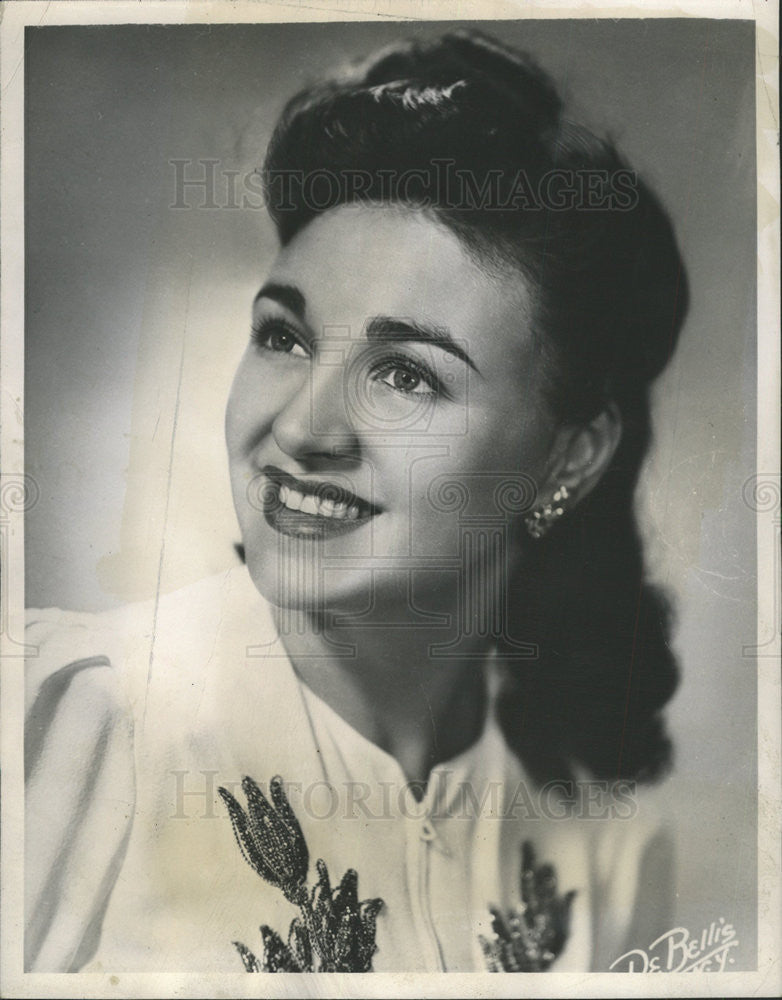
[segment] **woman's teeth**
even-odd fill
[[[280,501],[287,509],[313,515],[340,520],[356,520],[359,516],[359,507],[354,504],[338,503],[331,499],[321,498],[316,497],[311,494],[303,494],[286,485],[281,485],[279,492]]]

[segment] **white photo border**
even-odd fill
[[[782,989],[780,858],[780,617],[779,540],[781,515],[779,452],[780,345],[779,330],[779,186],[778,3],[749,3],[744,0],[690,0],[671,7],[662,2],[570,4],[562,0],[523,4],[504,1],[475,3],[351,0],[350,5],[324,0],[309,7],[281,2],[61,2],[4,3],[0,55],[2,106],[2,172],[0,200],[2,272],[1,327],[2,420],[0,424],[0,493],[3,499],[0,646],[2,654],[2,748],[3,770],[2,823],[2,995],[9,997],[305,996],[312,995],[421,997],[426,996],[514,997],[522,986],[515,977],[504,975],[332,975],[327,984],[296,976],[278,974],[272,981],[237,975],[174,974],[68,975],[24,974],[22,968],[23,779],[21,725],[24,697],[19,642],[24,588],[24,509],[29,500],[24,479],[23,402],[24,275],[24,30],[27,25],[178,23],[203,24],[341,20],[490,20],[536,18],[736,18],[756,21],[758,234],[758,355],[757,476],[758,644],[773,636],[758,663],[758,849],[758,968],[757,972],[668,974],[661,979],[647,975],[603,974],[575,975],[551,973],[534,979],[535,994],[542,997],[619,996],[778,995]]]

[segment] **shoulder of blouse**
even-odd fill
[[[124,856],[131,827],[135,795],[131,717],[123,685],[111,662],[99,616],[74,615],[52,609],[31,615],[26,636],[37,652],[28,658],[26,675],[25,756],[25,967],[27,971],[68,971],[78,968],[96,947],[101,917]]]
[[[230,607],[240,616],[250,600],[266,605],[253,587],[246,570],[243,566],[195,582],[172,592],[98,613],[69,611],[54,607],[27,610],[25,642],[34,650],[26,659],[26,711],[30,709],[44,685],[55,686],[54,678],[59,676],[61,684],[67,687],[66,678],[79,677],[79,683],[114,689],[117,696],[132,700],[144,691],[151,657],[171,655],[176,648],[182,657],[189,655],[224,622]]]
[[[191,620],[223,591],[228,572],[165,596],[100,613],[69,612],[54,607],[27,611],[26,641],[32,649],[25,664],[25,970],[61,972],[79,969],[96,951],[103,914],[127,850],[135,809],[134,702],[143,696],[156,620]]]
[[[632,781],[591,781],[582,773],[580,780],[607,809],[608,817],[601,820],[582,820],[591,829],[595,866],[595,921],[599,928],[593,956],[593,971],[607,971],[624,954],[634,948],[645,948],[674,926],[676,901],[675,838],[660,789]]]

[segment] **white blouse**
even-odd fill
[[[486,964],[479,936],[493,937],[489,908],[520,905],[521,843],[532,844],[537,862],[554,865],[560,893],[574,891],[568,939],[551,971],[607,971],[613,960],[670,928],[671,866],[669,838],[636,797],[609,795],[598,783],[581,784],[581,808],[569,816],[554,789],[537,789],[505,742],[490,708],[481,738],[467,751],[435,767],[419,802],[395,759],[358,733],[299,680],[275,631],[269,608],[241,567],[153,601],[98,615],[57,611],[30,612],[28,641],[39,648],[28,664],[26,746],[26,968],[30,971],[141,972],[240,972],[244,967],[234,941],[262,957],[261,925],[271,926],[285,942],[297,908],[244,861],[218,788],[223,786],[246,808],[241,779],[248,774],[269,795],[269,780],[280,774],[309,851],[308,887],[316,884],[315,860],[325,861],[334,888],[349,868],[358,872],[358,900],[379,898],[373,971],[485,971]]]

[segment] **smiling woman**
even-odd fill
[[[634,798],[635,782],[663,774],[671,750],[660,713],[677,685],[664,599],[646,581],[634,510],[635,489],[650,435],[649,388],[672,354],[687,307],[687,282],[671,225],[655,197],[610,144],[567,118],[552,82],[529,57],[481,33],[456,31],[422,44],[396,44],[292,99],[270,142],[262,176],[280,246],[253,304],[249,339],[233,382],[224,424],[244,565],[155,601],[95,616],[33,611],[30,642],[41,650],[29,670],[27,968],[48,971],[604,971],[628,949],[653,940],[670,927],[672,869],[668,834]],[[346,873],[334,890],[328,873]]]
[[[371,205],[339,206],[313,220],[282,250],[255,304],[252,339],[238,370],[227,409],[227,437],[233,489],[250,574],[261,593],[276,605],[323,604],[324,609],[361,611],[374,596],[376,608],[402,623],[409,614],[407,582],[414,578],[426,594],[439,593],[442,613],[452,610],[456,580],[446,591],[442,577],[459,553],[452,522],[428,500],[426,485],[445,474],[459,484],[470,474],[476,503],[490,506],[492,494],[514,468],[542,483],[555,429],[543,406],[528,331],[521,320],[529,294],[517,271],[491,277],[473,262],[456,235],[419,211]],[[280,593],[279,561],[312,560],[317,554],[303,546],[281,549],[280,531],[289,537],[334,540],[319,556],[328,566],[350,558],[356,563],[352,572],[329,573],[319,594]],[[265,475],[263,511],[259,511],[252,482]],[[528,387],[522,404],[517,397],[521,382]],[[415,629],[399,641],[417,641]],[[290,477],[283,495],[281,474]],[[511,433],[497,435],[500,425]],[[294,579],[312,580],[300,572]]]

